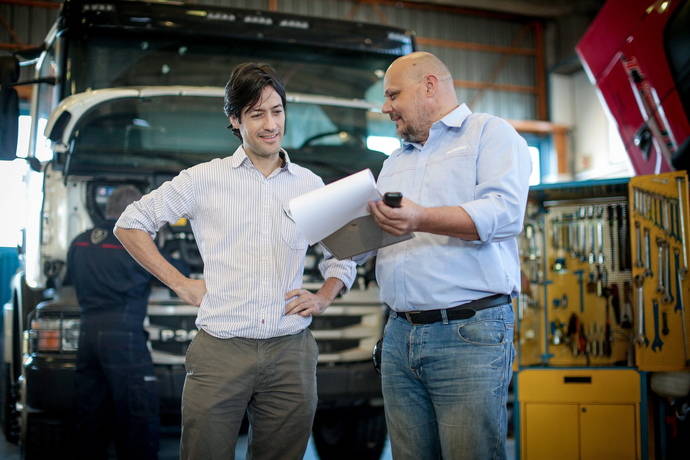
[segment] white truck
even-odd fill
[[[12,281],[12,298],[4,307],[4,389],[1,395],[3,430],[8,440],[21,443],[23,458],[41,458],[48,453],[68,453],[75,444],[73,379],[79,328],[79,307],[72,289],[63,285],[67,249],[74,236],[102,220],[106,199],[116,186],[131,183],[147,193],[185,168],[209,159],[232,154],[239,142],[227,128],[222,109],[223,87],[231,69],[240,62],[259,61],[273,65],[288,88],[287,127],[284,145],[293,160],[320,175],[326,183],[368,167],[377,174],[385,156],[373,143],[395,143],[394,125],[380,112],[383,73],[392,60],[415,49],[413,37],[398,28],[258,11],[166,3],[67,1],[41,49],[23,52],[19,57],[36,59],[36,79],[32,82],[16,82],[15,57],[0,57],[3,120],[17,117],[14,85],[34,84],[27,178],[27,221],[20,250],[21,268]],[[320,351],[318,372],[319,406],[314,427],[315,446],[323,458],[379,458],[386,436],[379,379],[370,362],[372,348],[382,333],[384,315],[370,263],[360,268],[354,288],[311,323]],[[153,285],[147,321],[153,357],[159,379],[163,422],[178,423],[185,350],[195,333],[195,308],[185,304],[163,285]],[[182,220],[159,231],[157,245],[188,265],[194,276],[202,276],[202,264],[189,224]],[[305,287],[320,285],[317,265],[320,253],[317,245],[310,250],[304,274]],[[2,123],[2,159],[13,159],[11,123]]]

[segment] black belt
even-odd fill
[[[495,294],[457,306],[445,309],[421,311],[401,312],[396,312],[396,315],[412,324],[428,324],[443,321],[443,312],[445,312],[447,320],[467,319],[473,317],[477,311],[507,304],[511,302],[511,296],[502,294]]]

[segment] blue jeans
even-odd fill
[[[458,460],[462,459],[475,460],[504,459],[507,424],[507,411],[506,406],[508,386],[512,376],[513,348],[513,313],[511,304],[478,311],[473,318],[413,326],[393,311],[385,327],[382,357],[382,384],[386,416],[394,460],[423,460],[430,459]]]

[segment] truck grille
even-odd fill
[[[378,300],[378,289],[354,289],[344,296],[339,298],[321,315],[313,317],[310,328],[317,342],[319,349],[319,363],[357,362],[369,360],[374,346],[380,337],[383,329],[383,310]],[[151,302],[148,309],[148,321],[146,325],[152,350],[153,361],[157,364],[184,364],[187,347],[197,332],[195,324],[197,308],[178,304],[168,304]]]
[[[319,363],[323,364],[328,363],[351,362],[370,360],[374,345],[382,335],[384,311],[378,300],[378,289],[374,288],[367,289],[354,289],[344,296],[339,298],[321,315],[314,317],[310,328],[317,342],[319,349]]]
[[[148,316],[145,328],[149,334],[153,363],[158,364],[184,364],[185,357],[187,348],[198,331],[195,325],[196,314],[198,309],[194,307],[182,305],[176,305],[150,304],[148,308]]]

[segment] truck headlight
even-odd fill
[[[79,319],[58,317],[45,317],[31,320],[31,328],[29,335],[30,352],[75,352],[78,348],[78,344],[80,321]]]

